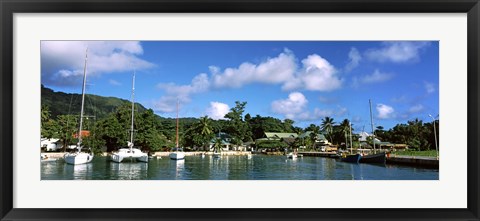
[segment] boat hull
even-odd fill
[[[346,156],[341,158],[342,161],[344,162],[355,163],[359,163],[359,162],[362,157],[360,154],[355,154],[353,155],[346,155]]]
[[[111,156],[111,160],[114,162],[119,163],[127,161],[132,161],[134,160],[138,162],[148,162],[148,154],[141,152],[142,151],[136,148],[132,148],[132,150],[131,150],[128,148],[122,148],[117,152],[112,154]]]
[[[64,159],[67,164],[77,165],[80,164],[85,164],[91,162],[93,159],[93,154],[80,152],[81,153],[67,153],[64,155]]]
[[[383,151],[382,153],[372,154],[366,155],[364,156],[360,159],[360,163],[364,163],[379,164],[385,164],[386,162],[386,155]]]
[[[185,158],[185,154],[182,152],[174,152],[169,154],[169,158],[173,160],[183,160]]]

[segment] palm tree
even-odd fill
[[[314,126],[316,127],[312,127],[312,130],[310,134],[309,135],[310,140],[312,143],[312,147],[313,151],[315,149],[315,145],[320,129],[318,126]]]
[[[347,134],[349,134],[350,128],[350,121],[348,119],[344,119],[341,123],[340,126],[340,130],[343,134],[345,139],[345,146],[348,146],[347,138]]]
[[[213,128],[211,124],[211,119],[206,116],[202,117],[201,117],[199,122],[197,123],[196,127],[199,134],[203,143],[204,147],[206,146],[213,136]]]
[[[214,152],[216,152],[220,153],[221,151],[222,143],[222,139],[220,138],[216,138],[213,146]]]
[[[335,123],[333,118],[329,117],[325,117],[322,121],[321,127],[323,131],[325,131],[329,137],[330,141],[332,141],[332,137],[333,127]]]

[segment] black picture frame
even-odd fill
[[[1,69],[0,80],[1,84],[0,147],[0,188],[0,220],[214,220],[349,220],[479,220],[479,151],[478,120],[479,103],[479,48],[480,7],[479,0],[407,0],[403,1],[393,0],[333,0],[258,0],[254,1],[236,0],[119,0],[92,0],[88,1],[46,0],[0,0],[1,19],[0,64]],[[468,201],[466,209],[60,209],[25,209],[13,208],[13,126],[13,69],[13,14],[18,13],[83,13],[81,12],[96,13],[170,13],[174,12],[215,13],[371,13],[467,13],[468,27],[468,86],[468,142]]]

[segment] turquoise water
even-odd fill
[[[69,165],[63,161],[41,162],[41,180],[48,180],[438,180],[440,171],[433,169],[427,169],[393,165],[380,166],[376,165],[344,163],[331,158],[313,157],[303,157],[292,160],[282,156],[253,155],[250,159],[246,156],[223,156],[219,158],[195,156],[186,156],[185,160],[177,161],[171,160],[166,157],[151,160],[147,163],[116,163],[108,161],[108,157],[95,157],[92,163],[80,165]]]

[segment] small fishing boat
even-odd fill
[[[360,162],[360,163],[364,163],[381,164],[385,164],[386,162],[386,153],[384,152],[380,152],[382,153],[371,154],[365,155],[361,157]]]

